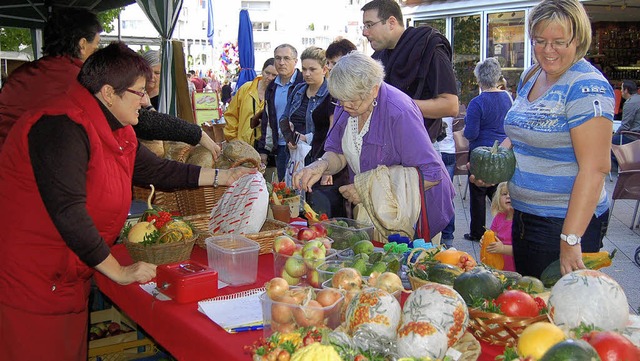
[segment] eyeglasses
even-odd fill
[[[387,21],[385,20],[387,19],[383,19],[376,22],[372,22],[366,23],[359,28],[362,30],[368,30],[374,26],[379,23]]]
[[[337,100],[331,103],[335,106],[345,107],[356,110],[361,106],[365,99],[361,98],[360,99],[350,100]]]
[[[294,58],[287,56],[282,57],[280,56],[275,56],[274,59],[277,62],[283,61],[288,62],[290,62],[295,59]]]
[[[532,45],[537,48],[544,49],[550,44],[551,48],[555,50],[568,48],[571,43],[573,39],[566,41],[568,40],[561,40],[547,41],[543,39],[533,39],[532,41]]]
[[[130,89],[127,88],[126,91],[134,94],[142,98],[147,94],[146,91],[142,92]]]

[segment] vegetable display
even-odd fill
[[[589,269],[596,270],[612,265],[612,260],[618,249],[614,249],[611,253],[604,251],[593,253],[582,253],[583,264]],[[560,269],[560,261],[557,260],[548,265],[543,271],[540,278],[542,281],[545,287],[552,287],[562,276]]]

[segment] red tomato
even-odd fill
[[[512,317],[536,317],[539,313],[538,306],[533,297],[524,291],[516,290],[507,290],[495,299],[495,304],[500,307],[501,312],[507,316]]]
[[[640,361],[640,351],[629,339],[614,331],[593,331],[581,337],[585,340],[592,346],[593,346],[599,355],[602,361]]]

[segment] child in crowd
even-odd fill
[[[514,211],[512,207],[508,187],[507,182],[501,182],[498,186],[492,200],[491,207],[491,212],[494,217],[490,229],[494,231],[496,236],[497,241],[487,246],[488,253],[495,253],[502,254],[504,259],[504,271],[515,271],[515,266],[513,257],[512,242],[512,222]]]

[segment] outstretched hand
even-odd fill
[[[324,173],[328,166],[327,161],[322,160],[318,160],[303,168],[299,171],[293,174],[292,182],[294,188],[305,191],[310,192],[312,191],[311,187],[321,179]]]

